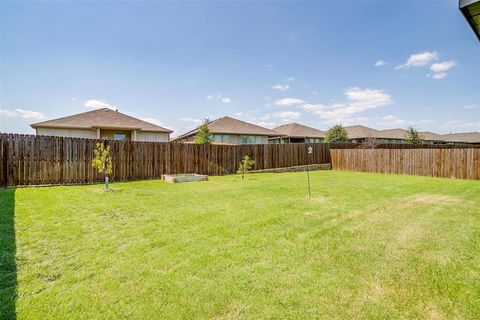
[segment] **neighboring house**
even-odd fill
[[[368,138],[380,138],[379,131],[365,126],[360,125],[356,125],[354,126],[348,126],[344,127],[348,134],[348,139],[349,137],[350,142],[356,143],[360,143],[365,141]]]
[[[212,121],[208,123],[209,130],[213,137],[213,143],[222,144],[268,144],[268,138],[272,136],[278,136],[278,133],[272,130],[253,124],[226,116]],[[193,143],[195,136],[198,132],[198,128],[177,137],[172,141],[187,143]]]
[[[480,145],[480,132],[469,132],[465,133],[447,134],[443,135],[443,136],[448,144],[465,144]]]
[[[480,41],[480,0],[459,0],[459,8],[467,21],[470,25],[476,36]]]
[[[159,142],[168,142],[172,131],[154,124],[147,122],[107,108],[104,108],[61,118],[31,124],[31,127],[35,129],[37,135],[56,136],[99,139],[140,141]]]
[[[363,126],[359,125],[353,126],[345,127],[348,133],[349,138],[351,142],[358,143],[364,142],[368,138],[374,138],[379,143],[404,143],[407,134],[407,130],[403,129],[398,129],[378,130]],[[444,136],[430,132],[427,131],[423,132],[418,132],[424,141],[428,144],[445,144],[446,140]]]
[[[306,126],[296,123],[291,123],[289,124],[282,125],[273,129],[273,131],[277,132],[279,136],[269,138],[269,143],[279,144],[280,143],[318,143],[322,142],[325,137],[325,132],[311,127]]]

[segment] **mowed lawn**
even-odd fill
[[[31,188],[0,190],[1,230],[0,318],[37,319],[204,319],[322,318],[327,319],[478,319],[480,315],[480,182],[405,176],[327,171],[311,172],[312,199],[308,198],[306,173],[264,174],[249,175],[244,182],[237,176],[213,177],[207,182],[172,184],[156,181],[112,184],[112,192],[101,192],[102,185]]]

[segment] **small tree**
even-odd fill
[[[405,135],[405,141],[403,141],[407,144],[420,144],[424,143],[424,141],[420,133],[412,126],[410,126],[407,130],[406,134]]]
[[[244,174],[248,173],[253,167],[253,166],[255,163],[255,161],[251,159],[250,158],[248,155],[245,155],[243,159],[240,163],[240,165],[238,171],[238,172],[242,174],[242,180],[244,180]]]
[[[346,130],[341,124],[337,124],[329,129],[326,134],[326,136],[324,140],[326,142],[341,143],[345,143],[349,141],[348,134]]]
[[[112,173],[112,159],[109,153],[110,149],[110,145],[105,147],[103,143],[97,143],[94,152],[94,158],[92,162],[92,166],[97,169],[98,173],[104,174],[105,190],[109,190],[109,180],[108,176]]]
[[[204,119],[203,123],[199,128],[197,134],[195,135],[194,142],[196,144],[210,144],[212,141],[213,137],[209,130],[208,125],[211,121],[208,119]]]

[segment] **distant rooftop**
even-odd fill
[[[296,123],[292,123],[288,124],[282,125],[272,129],[280,135],[284,135],[290,137],[296,137],[301,138],[299,137],[320,138],[325,138],[325,132],[317,129]]]
[[[31,124],[31,127],[36,128],[40,128],[44,127],[49,128],[67,128],[88,129],[101,128],[106,129],[110,128],[121,129],[127,129],[154,132],[165,132],[170,133],[172,130],[147,122],[107,108],[104,108],[60,118]]]
[[[270,136],[278,136],[278,133],[272,130],[250,123],[240,120],[226,116],[209,122],[208,126],[210,133],[225,134],[240,134],[247,135]],[[196,134],[198,131],[199,127],[196,128],[173,139],[176,140]]]

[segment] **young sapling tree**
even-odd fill
[[[209,130],[208,125],[211,121],[208,119],[204,119],[203,123],[198,129],[198,131],[194,138],[194,143],[197,144],[209,144],[213,141],[213,136]]]
[[[109,152],[110,150],[110,146],[105,147],[103,143],[97,143],[94,152],[94,158],[92,162],[92,166],[98,171],[98,173],[104,174],[105,190],[109,189],[109,176],[112,172],[112,159]]]
[[[251,159],[250,158],[248,155],[245,155],[243,159],[240,163],[240,165],[238,171],[242,176],[242,180],[244,180],[244,175],[250,171],[255,163],[255,161]]]
[[[407,130],[406,135],[405,133],[405,138],[404,142],[407,144],[420,144],[424,143],[424,141],[422,135],[412,126],[410,126]]]

